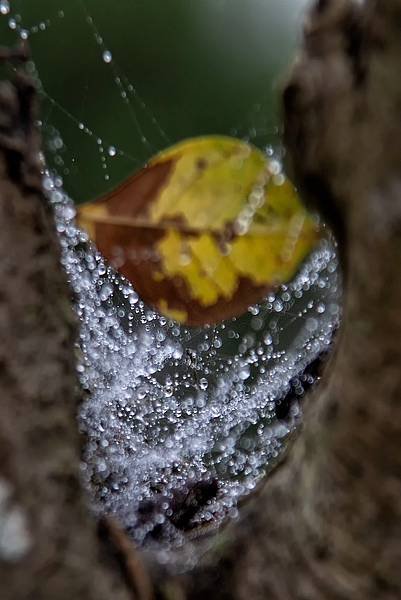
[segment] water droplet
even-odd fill
[[[318,322],[317,319],[313,318],[308,318],[306,322],[306,326],[309,332],[311,332],[311,333],[317,330],[318,326]]]
[[[99,296],[101,300],[106,301],[113,293],[113,287],[108,282],[101,287]]]
[[[5,15],[7,15],[10,11],[10,7],[9,0],[0,0],[0,14]]]
[[[74,206],[65,206],[63,209],[63,215],[66,221],[69,221],[75,218],[76,214],[76,211]],[[58,194],[62,197],[60,193],[61,192],[53,192],[53,194]]]
[[[106,50],[105,50],[102,55],[103,61],[106,63],[110,63],[112,60],[112,55],[110,51]]]
[[[207,379],[205,378],[201,378],[199,381],[199,387],[201,390],[205,390],[207,389],[209,384]]]
[[[116,152],[116,148],[113,146],[109,146],[108,150],[107,151],[109,156],[112,157],[116,156],[117,150]]]
[[[239,372],[239,377],[241,380],[245,380],[249,378],[250,374],[250,370],[249,366],[245,365]]]
[[[266,334],[263,339],[264,344],[268,346],[272,345],[273,341],[272,336],[270,334]]]
[[[281,167],[282,169],[280,162],[276,160],[271,160],[268,167],[271,174],[273,175],[277,175],[281,173]]]
[[[274,175],[273,180],[274,185],[278,186],[282,186],[285,182],[285,177],[282,173],[278,173],[280,174]]]

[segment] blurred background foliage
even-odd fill
[[[300,32],[302,15],[307,0],[117,0],[10,0],[10,13],[0,15],[0,40],[2,44],[13,44],[19,35],[28,36],[36,70],[43,86],[42,115],[49,164],[55,166],[64,179],[66,189],[77,203],[103,194],[141,166],[155,153],[183,138],[211,133],[233,135],[250,140],[261,148],[279,143],[278,90]],[[117,148],[117,154],[112,158],[107,149]],[[58,131],[64,145],[57,142]],[[124,90],[128,95],[128,102],[123,98]]]

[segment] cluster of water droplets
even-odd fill
[[[293,378],[329,346],[339,318],[339,274],[335,249],[328,239],[324,240],[303,265],[294,280],[268,296],[261,304],[250,307],[244,316],[213,326],[189,329],[156,313],[144,305],[131,285],[106,264],[85,233],[76,227],[74,205],[64,191],[61,177],[47,173],[43,184],[53,207],[62,250],[62,261],[74,292],[76,310],[80,321],[80,337],[77,349],[77,368],[85,397],[80,411],[79,423],[86,440],[82,466],[82,477],[94,511],[99,514],[112,513],[127,528],[138,544],[157,542],[178,548],[188,537],[219,524],[228,516],[236,516],[239,501],[251,492],[279,457],[288,436],[299,420],[300,406],[295,397],[286,420],[276,419],[276,403],[289,391]],[[84,17],[99,51],[99,56],[109,70],[123,102],[130,110],[130,119],[143,144],[150,145],[136,113],[149,111],[134,87],[119,70],[94,21],[82,5]],[[120,157],[130,158],[135,165],[138,161],[83,123],[43,89],[33,61],[31,71],[43,96],[86,136],[94,141],[94,156],[100,160],[104,179],[109,180],[108,161]],[[7,15],[9,27],[23,39],[43,31],[65,17],[62,10],[28,29],[19,14],[11,14],[9,0],[0,0],[0,14]],[[64,164],[62,135],[51,125],[40,124],[56,169],[69,175],[69,165]],[[151,113],[149,118],[159,132],[161,140],[169,141]],[[270,147],[265,152],[273,159],[273,151]],[[262,132],[249,132],[250,139]]]
[[[129,283],[108,266],[84,233],[75,226],[75,207],[63,191],[61,178],[46,175],[44,185],[54,209],[62,250],[62,260],[75,294],[77,311],[80,321],[80,336],[77,366],[85,397],[79,416],[80,427],[87,439],[82,465],[82,478],[96,512],[115,514],[139,544],[156,537],[175,545],[181,545],[189,528],[197,531],[236,513],[238,501],[251,491],[282,450],[288,435],[298,420],[299,404],[294,400],[287,420],[281,421],[275,417],[276,402],[288,391],[291,380],[329,346],[339,315],[339,275],[335,250],[328,240],[323,241],[301,268],[294,280],[249,310],[243,317],[203,328],[189,329],[156,313],[145,306]],[[199,481],[217,487],[204,503],[190,513],[190,523],[176,527],[172,524],[177,496],[189,493]],[[185,499],[176,509],[185,512]]]
[[[22,40],[26,40],[33,35],[41,33],[47,30],[51,26],[53,22],[64,18],[64,11],[60,9],[55,12],[52,16],[52,18],[46,18],[29,27],[24,26],[20,13],[12,14],[11,9],[11,4],[10,0],[0,0],[0,15],[6,16],[10,15],[8,19],[8,25],[10,29],[16,31]]]

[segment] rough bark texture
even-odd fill
[[[182,577],[158,576],[159,596],[173,600],[211,598],[289,600],[394,600],[401,597],[401,194],[401,0],[320,0],[314,7],[305,30],[304,45],[284,94],[286,138],[296,176],[308,199],[322,210],[339,237],[346,278],[344,319],[335,354],[327,373],[328,381],[309,401],[304,426],[281,464],[245,508],[243,516],[217,536],[214,549],[206,555],[195,570]],[[51,220],[42,198],[34,164],[37,147],[23,103],[12,97],[19,91],[4,84],[0,94],[0,340],[1,419],[0,424],[0,528],[11,513],[18,544],[10,558],[0,535],[0,571],[2,599],[126,598],[122,588],[113,589],[113,574],[99,556],[103,552],[85,508],[78,484],[79,442],[74,419],[76,407],[72,348],[73,332],[66,288],[58,263],[58,251]],[[11,115],[8,106],[18,106],[18,111]]]
[[[14,83],[2,82],[0,86],[0,389],[1,398],[0,419],[0,596],[2,600],[113,599],[125,600],[131,597],[120,580],[120,573],[109,568],[106,555],[96,536],[96,527],[87,510],[79,483],[80,442],[76,422],[78,393],[74,364],[74,346],[76,327],[71,308],[71,294],[60,266],[58,245],[52,216],[41,190],[41,179],[38,161],[39,143],[38,135],[33,126],[34,90],[27,78],[19,75]]]

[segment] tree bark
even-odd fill
[[[401,1],[395,0],[357,2],[321,0],[315,5],[306,24],[303,47],[284,93],[285,137],[296,177],[306,199],[323,213],[339,239],[345,277],[345,301],[343,321],[335,355],[327,370],[327,384],[309,399],[303,430],[294,442],[284,462],[267,481],[259,496],[251,503],[239,523],[229,526],[220,546],[190,575],[180,581],[190,599],[210,597],[237,599],[301,600],[392,599],[401,598],[401,309],[401,79]]]
[[[76,325],[71,306],[71,293],[60,265],[60,252],[51,211],[43,194],[39,160],[39,138],[34,123],[36,105],[34,88],[28,79],[19,74],[14,83],[0,82],[0,99],[0,363],[1,416],[0,423],[0,596],[2,600],[111,599],[125,600],[132,597],[97,539],[96,525],[88,512],[79,482],[80,441],[76,419],[79,395],[74,362]]]
[[[300,54],[284,93],[285,135],[295,175],[306,199],[321,210],[338,237],[345,276],[345,311],[335,354],[326,371],[326,380],[308,400],[303,429],[291,445],[284,460],[242,510],[242,517],[217,534],[211,549],[192,572],[179,576],[165,574],[149,560],[160,598],[197,600],[201,598],[292,600],[394,600],[401,597],[401,277],[401,0],[319,0],[310,12]],[[2,395],[0,430],[0,584],[3,599],[130,598],[117,568],[113,569],[85,506],[78,479],[80,445],[75,420],[77,401],[73,351],[74,333],[68,291],[59,264],[59,254],[52,221],[41,192],[36,161],[38,145],[27,100],[32,91],[23,79],[13,84],[3,84],[0,90],[0,275],[0,387]]]

